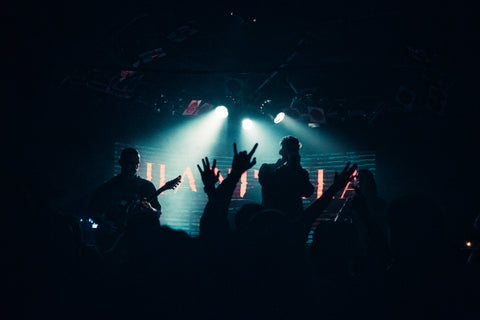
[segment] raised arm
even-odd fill
[[[339,174],[335,171],[335,177],[334,182],[323,194],[320,198],[315,201],[308,207],[307,207],[302,216],[301,222],[303,225],[303,230],[305,235],[308,233],[313,223],[327,207],[333,198],[338,192],[346,187],[347,183],[353,179],[353,174],[357,168],[357,164],[351,165],[351,162],[348,162],[342,172]]]
[[[204,186],[204,190],[207,195],[210,201],[213,196],[214,191],[215,193],[215,186],[219,180],[220,172],[215,173],[216,165],[216,159],[214,159],[211,168],[210,163],[208,157],[204,157],[206,158],[202,159],[203,171],[197,163],[197,167],[200,173]]]
[[[203,172],[198,165],[202,177],[202,181],[209,183],[206,191],[209,196],[209,200],[206,206],[200,221],[200,236],[205,239],[212,239],[221,240],[229,230],[227,217],[229,205],[235,188],[243,173],[247,170],[253,167],[256,163],[256,158],[251,159],[259,143],[255,144],[250,152],[243,151],[238,154],[236,144],[234,142],[234,157],[232,163],[232,168],[231,172],[227,177],[216,189],[212,186],[214,171],[214,167],[209,168],[209,163],[205,161]]]

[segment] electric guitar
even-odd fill
[[[144,199],[137,199],[125,205],[125,210],[127,214],[126,217],[125,223],[128,223],[128,219],[130,218],[141,210],[142,202],[146,201],[150,203],[151,202],[159,195],[164,191],[169,190],[173,190],[174,189],[180,184],[181,180],[181,174],[177,177],[167,182],[150,196]]]
[[[146,202],[150,203],[152,201],[163,192],[167,190],[174,190],[180,183],[182,178],[181,175],[167,182],[147,198],[137,199],[134,200],[122,205],[124,214],[122,220],[116,223],[109,222],[104,224],[104,228],[107,232],[103,232],[97,242],[98,249],[103,253],[109,254],[113,252],[125,234],[125,231],[128,224],[134,217],[140,213],[145,212],[142,208]],[[157,218],[160,216],[153,212],[146,212],[153,215]]]

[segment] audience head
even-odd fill
[[[360,169],[362,170],[358,170],[358,174],[357,176],[359,189],[362,194],[366,196],[376,196],[377,194],[377,187],[373,173],[370,170],[366,169]]]
[[[274,251],[279,248],[283,247],[289,243],[290,238],[288,237],[291,226],[287,217],[282,211],[274,209],[266,209],[259,205],[251,204],[253,205],[247,205],[239,211],[240,215],[236,220],[239,234],[247,246],[254,245],[258,249],[262,250],[265,249]]]
[[[249,203],[242,206],[238,211],[235,216],[235,225],[237,229],[242,229],[246,227],[253,216],[258,212],[264,208],[262,205],[253,203]]]
[[[396,199],[392,202],[387,210],[387,215],[391,233],[391,242],[393,253],[396,259],[406,261],[431,261],[435,260],[445,252],[444,223],[443,213],[440,207],[433,200],[428,197],[420,196],[407,196]]]
[[[340,276],[348,276],[349,274],[352,262],[358,253],[358,242],[357,233],[354,226],[350,223],[346,222],[342,222],[326,221],[318,225],[314,232],[313,239],[310,250],[311,260],[313,264],[314,270],[317,274],[328,277],[333,275]]]

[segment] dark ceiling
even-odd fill
[[[241,100],[242,108],[256,111],[265,99],[273,101],[268,106],[272,112],[288,106],[295,95],[312,89],[317,103],[321,101],[326,112],[335,115],[340,105],[350,113],[368,117],[382,104],[390,110],[406,108],[425,113],[430,86],[438,87],[440,94],[451,94],[457,82],[466,76],[465,70],[472,56],[473,14],[466,3],[401,2],[397,4],[381,1],[358,2],[354,1],[316,2],[298,1],[240,1],[217,5],[186,1],[128,1],[90,2],[33,4],[19,10],[20,23],[17,27],[18,34],[27,41],[21,41],[20,54],[23,62],[21,68],[34,81],[23,89],[27,94],[44,94],[47,88],[50,105],[64,106],[62,96],[75,99],[96,109],[99,103],[106,109],[118,110],[118,105],[127,104],[134,114],[158,111],[165,117],[173,111],[182,112],[191,99],[201,99],[213,103],[228,103],[227,95]],[[446,108],[437,105],[433,113],[447,113]],[[415,103],[408,106],[409,94],[414,94]],[[400,105],[397,96],[407,94]],[[154,56],[150,62],[144,58]]]
[[[96,1],[19,3],[9,11],[14,31],[5,35],[15,43],[14,64],[5,63],[17,80],[8,92],[12,93],[12,105],[22,106],[10,109],[11,123],[22,130],[48,134],[46,138],[70,135],[85,138],[88,132],[95,141],[100,134],[114,138],[108,133],[135,128],[149,121],[171,120],[172,116],[181,114],[191,99],[201,99],[212,104],[227,104],[232,112],[275,113],[288,106],[294,97],[311,91],[314,103],[325,110],[327,125],[340,125],[346,120],[369,125],[390,126],[388,119],[406,117],[424,118],[428,121],[453,117],[456,126],[464,129],[463,120],[472,121],[471,112],[478,112],[478,105],[475,101],[476,76],[474,69],[477,52],[475,37],[475,12],[469,3],[460,1],[450,2],[402,1],[398,3],[383,1],[236,1],[213,4],[180,0],[176,1]],[[271,102],[260,108],[265,99]]]

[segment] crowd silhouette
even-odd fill
[[[184,232],[160,225],[158,218],[160,203],[154,203],[155,210],[145,202],[145,192],[139,194],[143,216],[151,214],[157,219],[130,219],[122,245],[106,253],[83,239],[78,219],[55,212],[28,182],[11,179],[12,203],[16,204],[9,212],[6,222],[13,226],[6,234],[7,256],[5,260],[7,299],[17,318],[47,318],[144,319],[179,319],[194,318],[217,319],[347,319],[353,317],[366,317],[378,319],[474,319],[478,314],[474,306],[478,301],[478,273],[473,264],[455,263],[454,250],[446,239],[444,213],[432,199],[422,196],[400,197],[389,203],[379,197],[373,173],[348,162],[322,196],[304,209],[295,211],[295,219],[281,208],[247,203],[236,212],[233,227],[227,218],[233,193],[243,173],[255,165],[257,144],[249,151],[238,151],[234,142],[231,173],[220,183],[215,161],[205,157],[198,166],[208,201],[200,221],[200,236],[195,239]],[[307,237],[314,223],[322,214],[335,196],[356,176],[355,195],[348,200],[335,220],[323,221],[315,228],[312,243],[306,246]]]

